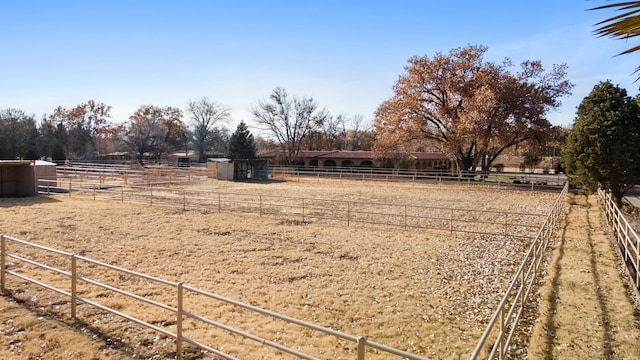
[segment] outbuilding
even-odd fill
[[[0,160],[0,196],[34,196],[38,194],[35,171],[35,165],[32,161],[14,160]]]
[[[256,179],[254,180],[266,180],[268,177],[268,161],[261,159],[239,159],[233,160],[225,158],[209,158],[207,164],[208,178],[215,178],[219,180],[228,180],[230,181]]]

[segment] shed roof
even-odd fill
[[[29,160],[0,160],[0,166],[20,166],[31,165],[31,161]]]

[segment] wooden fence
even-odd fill
[[[545,251],[549,243],[555,235],[557,226],[560,216],[564,211],[569,184],[565,184],[564,188],[548,214],[536,237],[497,308],[479,342],[471,356],[471,359],[488,358],[506,359],[511,342],[517,329],[520,318],[525,309],[531,291],[540,270],[540,265],[545,256]]]
[[[122,184],[95,184],[69,181],[43,181],[48,185],[40,187],[40,194],[50,194],[64,192],[69,196],[125,202],[131,202],[178,207],[185,210],[190,209],[223,212],[239,212],[266,215],[304,222],[311,220],[336,221],[351,225],[356,223],[389,226],[395,226],[406,229],[413,228],[533,239],[540,223],[546,215],[539,214],[458,208],[424,206],[400,204],[266,195],[259,194],[193,190],[148,186],[138,186]]]
[[[317,358],[286,345],[251,333],[245,330],[228,325],[194,312],[185,305],[184,297],[191,293],[248,310],[251,314],[260,314],[313,331],[345,340],[352,343],[357,360],[364,360],[367,351],[375,351],[385,358],[391,355],[413,360],[422,360],[426,358],[369,340],[362,336],[355,336],[290,317],[231,299],[181,283],[173,282],[104,263],[82,256],[46,247],[0,234],[0,291],[4,294],[7,287],[6,275],[14,276],[20,279],[43,287],[65,297],[69,298],[71,315],[74,319],[78,318],[78,304],[84,304],[108,312],[155,331],[175,340],[176,346],[176,359],[183,359],[183,344],[189,344],[226,359],[237,359],[232,355],[220,350],[210,343],[205,343],[185,336],[183,324],[188,318],[201,326],[213,326],[257,343],[303,359],[317,359]],[[123,296],[132,301],[138,301],[150,306],[164,310],[175,315],[175,326],[173,319],[167,319],[170,326],[159,326],[132,315],[117,310],[97,301],[81,296],[83,286],[95,286]],[[83,273],[81,263],[88,264],[87,269],[103,268],[142,279],[146,282],[164,285],[174,292],[174,300],[170,302],[153,301],[146,293],[138,294],[126,289],[101,282],[99,276],[91,277]],[[15,270],[7,268],[7,258],[31,265],[31,269],[35,269],[50,271],[67,278],[67,286],[49,284],[29,276],[25,267],[12,266]],[[49,253],[54,262],[60,262],[61,258],[67,258],[70,268],[62,269],[30,259],[16,251],[9,250],[12,244],[17,244]]]
[[[640,238],[636,232],[631,226],[618,207],[612,199],[611,194],[599,188],[598,193],[598,198],[601,209],[606,218],[607,222],[612,226],[613,232],[616,237],[617,241],[622,257],[626,264],[631,278],[635,285],[636,289],[640,290]]]

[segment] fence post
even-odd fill
[[[121,202],[124,202],[124,187],[121,187]]]
[[[71,257],[71,315],[73,319],[76,319],[76,305],[77,283],[77,259],[75,254],[72,254]]]
[[[93,199],[95,202],[96,198],[96,186],[94,183],[93,188]]]
[[[361,336],[357,338],[357,359],[360,360],[364,360],[365,358],[365,347],[366,339],[363,337]]]
[[[176,359],[181,360],[182,358],[182,323],[183,301],[183,283],[178,283],[177,313],[176,328]]]
[[[5,235],[0,235],[0,292],[2,295],[5,291],[5,285],[6,287],[5,278],[5,264],[6,260],[5,256],[6,250],[6,240]]]
[[[70,198],[71,196],[71,188],[72,190],[71,180],[69,180],[69,185],[68,194]]]

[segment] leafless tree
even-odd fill
[[[285,89],[278,87],[273,92],[267,101],[259,101],[258,105],[252,109],[252,113],[256,122],[272,134],[280,145],[285,155],[285,162],[289,164],[293,163],[297,157],[303,141],[311,131],[321,128],[324,123],[330,116],[326,109],[318,109],[318,104],[312,98],[304,97],[300,99],[294,97],[290,99]]]
[[[190,126],[192,127],[193,139],[198,152],[200,162],[205,162],[205,153],[207,149],[207,144],[211,142],[216,124],[228,121],[230,114],[230,109],[203,96],[200,100],[188,102],[188,110],[191,116]]]

